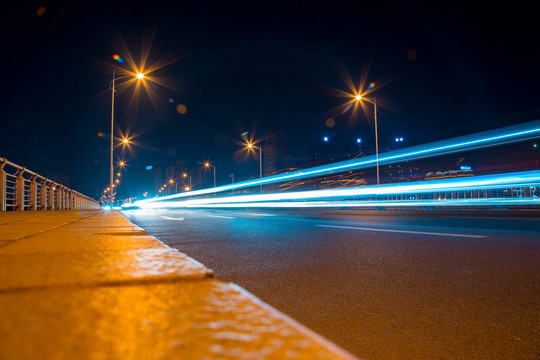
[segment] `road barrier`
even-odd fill
[[[23,167],[13,163],[4,158],[0,157],[0,211],[23,210],[52,210],[75,209],[96,209],[100,208],[100,203],[93,199],[54,181],[40,175]]]

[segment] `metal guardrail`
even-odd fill
[[[100,207],[99,202],[89,197],[16,164],[11,162],[4,158],[0,157],[0,211],[23,210],[97,209]]]

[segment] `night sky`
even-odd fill
[[[109,180],[109,139],[110,127],[111,93],[109,88],[113,67],[129,69],[129,63],[118,64],[111,56],[116,53],[126,60],[131,55],[138,66],[148,50],[147,64],[167,64],[148,75],[161,78],[160,83],[150,83],[152,96],[142,89],[138,101],[132,102],[134,86],[116,93],[115,115],[116,129],[137,136],[132,151],[123,154],[129,165],[125,177],[147,165],[162,166],[182,159],[190,170],[201,165],[196,162],[209,159],[216,166],[218,184],[228,182],[232,172],[238,181],[258,175],[258,161],[254,158],[244,161],[238,155],[240,134],[247,130],[257,138],[273,130],[283,132],[289,164],[296,167],[309,160],[313,145],[327,135],[333,142],[349,142],[361,136],[366,154],[374,151],[373,118],[361,112],[354,118],[338,109],[347,99],[337,96],[338,90],[348,91],[347,77],[357,85],[363,77],[367,85],[373,82],[379,108],[379,147],[391,147],[396,135],[404,138],[407,146],[540,119],[540,1],[492,2],[471,6],[472,2],[394,2],[328,1],[322,4],[290,1],[286,2],[112,1],[11,1],[2,20],[2,97],[0,135],[0,156],[92,196],[98,195]],[[335,126],[327,127],[327,118],[335,118]],[[188,112],[179,114],[177,105],[184,105]]]

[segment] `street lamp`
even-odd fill
[[[376,148],[376,161],[377,181],[377,185],[381,184],[380,183],[379,174],[379,166],[378,145],[378,137],[377,116],[377,106],[376,97],[374,97],[374,102],[373,100],[374,108],[374,112],[375,128]],[[365,101],[372,102],[368,100],[363,98],[359,93],[355,97],[356,101],[367,100]]]
[[[205,162],[204,165],[207,168],[211,167],[215,170],[213,171],[214,173],[214,189],[216,186],[216,170],[215,166],[211,165],[209,162]]]
[[[251,150],[259,150],[259,158],[260,178],[262,178],[262,148],[254,146],[250,141],[247,145],[248,149]],[[260,191],[262,194],[262,183],[260,186]]]
[[[110,180],[111,188],[113,185],[113,175],[114,171],[113,158],[114,134],[114,116],[115,94],[116,90],[115,89],[115,84],[116,80],[125,77],[115,78],[115,70],[113,67],[113,76],[111,90],[112,90],[111,113],[111,132],[110,155]],[[144,74],[138,73],[136,76],[137,79],[141,80],[144,78]],[[111,191],[110,200],[110,204],[112,208],[113,202],[113,191]],[[128,139],[124,139],[124,144],[127,144]]]
[[[173,182],[175,185],[175,193],[177,193],[177,182],[174,181],[174,179],[170,179],[169,182],[172,186]]]
[[[184,180],[185,178],[189,178],[189,188],[193,187],[192,186],[192,180],[191,176],[187,175],[187,173],[183,173]]]

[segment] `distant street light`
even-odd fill
[[[376,159],[377,179],[377,185],[381,184],[380,183],[379,174],[379,163],[378,148],[378,144],[377,113],[377,108],[376,97],[373,97],[374,101],[372,103],[374,104],[374,113],[375,127],[376,147]],[[358,93],[355,97],[356,101],[360,101],[365,100],[369,102],[372,102],[364,98],[359,94]]]
[[[173,182],[175,185],[175,193],[179,192],[177,190],[177,182],[176,182],[172,179],[170,179],[169,182],[172,186]]]
[[[251,150],[259,150],[259,162],[260,174],[260,178],[262,178],[262,148],[254,146],[250,141],[247,145],[248,149]],[[262,183],[260,186],[260,191],[262,194]]]
[[[213,168],[214,176],[214,189],[216,186],[216,170],[215,166],[211,165],[209,162],[205,162],[204,165],[207,168],[211,168],[209,167]]]

